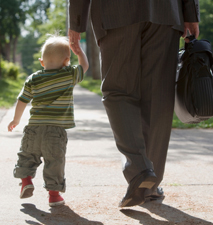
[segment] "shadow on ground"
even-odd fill
[[[66,205],[55,207],[50,209],[50,213],[37,209],[35,205],[33,204],[22,204],[23,208],[19,210],[31,216],[33,220],[25,220],[26,224],[35,225],[39,225],[43,224],[48,225],[59,225],[57,224],[64,225],[76,224],[87,225],[103,225],[103,223],[95,221],[90,221],[85,218],[82,217],[77,214],[67,206]]]
[[[150,202],[140,206],[150,211],[152,215],[155,215],[155,218],[150,215],[150,214],[136,210],[130,209],[124,209],[120,210],[122,213],[131,218],[139,221],[141,223],[139,224],[160,225],[198,225],[196,224],[205,225],[212,225],[212,223],[196,217],[194,217],[182,211],[168,205],[162,204],[157,204],[159,203],[154,204]]]

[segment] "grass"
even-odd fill
[[[174,113],[173,120],[173,122],[172,127],[174,128],[183,129],[198,128],[196,129],[200,128],[204,129],[209,128],[213,128],[213,117],[208,120],[200,122],[201,123],[193,124],[183,124]]]
[[[16,101],[16,99],[19,93],[20,92],[25,80],[24,76],[23,78],[19,78],[16,80],[10,79],[8,78],[0,79],[0,108],[10,108]],[[197,124],[183,124],[177,117],[174,112],[172,128],[176,128],[180,129],[201,128],[213,128],[213,117],[208,120],[201,122]],[[101,80],[94,80],[90,77],[85,77],[85,78],[80,84],[80,86],[89,90],[101,96],[102,96],[102,94],[100,88],[101,84]]]
[[[197,124],[183,124],[174,113],[173,120],[173,122],[172,127],[175,128],[181,129],[200,128],[213,128],[213,118],[211,118],[208,120],[201,122]],[[102,96],[102,94],[100,88],[101,84],[101,80],[94,80],[90,77],[85,77],[83,81],[80,84],[82,87],[87,89],[101,96]]]
[[[183,186],[181,184],[177,183],[171,183],[167,185],[171,186]]]
[[[100,90],[101,84],[101,80],[95,80],[91,77],[85,76],[83,81],[79,83],[81,87],[85,88],[101,96],[102,96],[101,89]]]
[[[25,80],[25,78],[19,78],[16,80],[15,80],[8,78],[4,78],[0,79],[0,108],[9,108],[15,104],[17,97],[19,93],[20,92]]]

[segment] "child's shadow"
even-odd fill
[[[194,217],[182,211],[167,205],[149,202],[141,206],[142,207],[148,209],[153,215],[157,215],[157,217],[159,217],[163,218],[163,220],[152,217],[150,214],[143,212],[135,210],[129,209],[122,209],[121,212],[127,216],[137,220],[142,224],[156,224],[161,225],[188,224],[197,224],[208,225],[212,225],[213,223],[207,221],[196,217]]]
[[[60,224],[67,225],[75,224],[88,225],[103,225],[103,223],[94,221],[90,221],[85,218],[81,217],[72,210],[67,206],[65,205],[54,207],[50,209],[50,213],[37,209],[35,205],[31,204],[22,204],[23,208],[19,210],[26,214],[27,214],[37,220],[26,220],[26,224],[37,225],[43,224],[48,225],[56,225]]]

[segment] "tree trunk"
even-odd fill
[[[16,52],[17,46],[18,36],[16,36],[13,40],[13,63],[16,63]]]
[[[100,70],[99,53],[99,48],[96,43],[93,33],[91,25],[91,22],[89,22],[88,27],[86,32],[87,46],[87,53],[89,64],[89,68],[87,72],[87,76],[91,76],[94,79],[99,79],[101,78],[100,74]]]
[[[0,33],[0,80],[2,77],[2,72],[1,67],[2,53],[2,36]]]
[[[6,43],[4,47],[5,60],[10,61],[10,55],[11,43],[9,42],[10,43]]]
[[[9,42],[7,43],[5,43],[3,51],[5,56],[5,60],[9,61],[10,63],[10,60],[11,56],[10,58],[11,51],[11,47],[12,39],[13,41],[12,34],[9,39]]]
[[[2,56],[0,51],[0,80],[2,77],[2,71],[1,66],[1,62],[2,58],[1,60]]]

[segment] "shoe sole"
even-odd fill
[[[133,199],[134,194],[132,194],[132,196],[128,198],[124,201],[119,203],[119,207],[129,207],[143,204],[145,201],[144,199],[140,199],[140,201],[138,197],[138,199]],[[143,188],[145,194],[145,192],[146,188]]]
[[[57,202],[49,203],[49,206],[52,207],[59,206],[60,205],[64,205],[65,203],[65,201],[61,201]]]
[[[156,176],[147,176],[147,178],[138,185],[135,185],[137,189],[138,188],[143,188],[144,190],[144,194],[146,189],[150,189],[155,185],[157,178]],[[134,197],[134,190],[126,199],[123,203],[122,200],[119,204],[119,207],[127,207],[136,205],[140,205],[144,203],[145,202],[145,198],[139,202],[137,202],[137,203],[133,201],[132,204],[131,201],[133,200],[132,197],[133,195]]]
[[[155,176],[151,176],[149,177],[139,185],[139,188],[145,188],[150,189],[155,185],[157,178]]]
[[[33,185],[26,185],[23,189],[20,195],[20,197],[21,199],[26,198],[28,198],[32,196],[33,195],[34,187]]]

